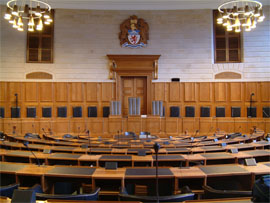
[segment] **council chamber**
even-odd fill
[[[149,0],[141,1],[121,0],[90,1],[50,0],[46,1],[28,0],[2,1],[1,2],[0,102],[0,171],[1,177],[0,202],[102,202],[269,202],[270,162],[270,19],[270,1],[238,0],[234,1],[212,0],[190,1],[186,0],[172,1]]]

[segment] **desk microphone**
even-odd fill
[[[40,166],[40,161],[39,160],[34,153],[28,146],[29,142],[28,141],[24,141],[23,144],[28,150],[29,151],[32,153],[35,158],[37,163],[38,163],[39,168]]]
[[[91,147],[90,143],[91,145],[90,135],[90,131],[88,129],[86,132],[88,136],[88,141],[89,149],[89,153],[91,156]]]
[[[159,191],[158,180],[158,152],[160,148],[160,144],[159,144],[156,142],[153,147],[156,155],[156,193],[157,203],[159,203],[159,193],[158,189]]]

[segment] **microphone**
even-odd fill
[[[91,145],[90,135],[90,131],[88,129],[86,132],[88,136],[88,141],[89,149],[89,153],[91,156],[91,147],[90,143]]]
[[[160,144],[159,144],[156,142],[153,147],[156,155],[156,193],[157,203],[159,203],[159,193],[158,189],[159,191],[158,180],[158,152],[160,148]]]
[[[195,132],[194,139],[196,137],[199,132],[199,130],[196,130]]]
[[[29,151],[32,153],[35,158],[37,162],[39,167],[40,167],[40,161],[39,160],[34,153],[28,146],[29,142],[25,141],[24,140],[23,144],[28,150]]]
[[[252,114],[252,109],[251,111],[252,105],[252,96],[256,95],[253,93],[251,93],[250,98],[250,106],[249,113],[249,117],[252,117],[251,112]]]
[[[12,134],[15,135],[16,133],[16,126],[13,126],[13,129]]]

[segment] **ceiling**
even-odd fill
[[[47,2],[55,9],[59,8],[68,9],[82,9],[103,10],[169,10],[192,9],[215,9],[222,3],[226,2],[228,0],[42,0]],[[270,0],[259,0],[264,5],[270,5]],[[6,4],[7,0],[0,0],[0,4]]]

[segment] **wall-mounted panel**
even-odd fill
[[[55,97],[57,102],[64,102],[68,101],[68,84],[64,82],[58,82],[60,83],[55,83],[55,92],[54,90],[55,94]]]
[[[98,83],[86,83],[86,101],[92,102],[97,101],[98,89]]]
[[[7,83],[3,82],[0,82],[0,101],[6,101],[7,100],[6,95],[7,97],[6,93],[7,87]]]
[[[112,88],[112,83],[102,83],[102,101],[109,101],[111,100],[113,95]]]
[[[12,102],[16,101],[15,93],[16,94],[18,95],[18,99],[20,102],[23,97],[22,96],[22,84],[18,82],[11,82],[9,83],[8,84],[9,88],[8,86],[9,92],[8,90],[9,95],[8,99],[10,99],[8,100]]]
[[[28,102],[36,102],[38,101],[38,97],[37,84],[36,82],[28,82],[26,83],[25,84],[25,101]]]
[[[265,102],[269,102],[270,100],[270,82],[262,82],[261,85],[261,89],[260,87],[261,93],[261,101]]]
[[[154,88],[155,88],[154,91],[155,96],[154,98],[155,100],[159,100],[164,101],[165,99],[165,83],[155,83]]]
[[[241,99],[242,87],[240,82],[235,82],[237,83],[230,83],[230,101],[241,101]]]
[[[223,102],[227,100],[226,94],[227,95],[226,83],[215,83],[215,93],[214,91],[215,97],[215,101],[219,102]]]
[[[52,102],[53,100],[53,83],[45,82],[41,82],[43,83],[39,83],[39,88],[40,102]]]
[[[185,83],[184,88],[185,97],[184,95],[185,101],[195,101],[196,96],[195,93],[196,93],[195,88],[195,83]]]
[[[211,99],[211,88],[212,90],[211,85],[211,83],[207,83],[209,82],[205,83],[199,83],[200,89],[200,101],[205,102],[209,102]]]
[[[250,101],[251,96],[252,92],[254,95],[252,98],[254,102],[254,100],[256,101],[258,97],[257,96],[257,83],[255,82],[249,82],[247,83],[246,84],[245,99],[245,101]]]
[[[83,101],[83,84],[79,82],[77,83],[70,83],[71,87],[70,90],[71,88],[71,101],[74,102],[79,102]]]
[[[180,100],[180,83],[178,82],[173,82],[169,83],[169,100],[172,102],[179,102]]]

